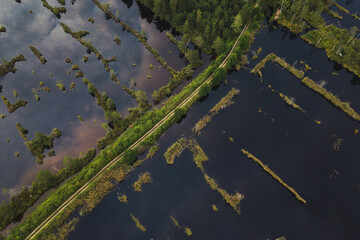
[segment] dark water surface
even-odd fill
[[[151,102],[151,93],[167,83],[170,76],[169,72],[162,68],[150,52],[131,34],[125,31],[111,19],[107,20],[101,10],[91,1],[78,1],[73,5],[66,3],[67,13],[62,15],[61,19],[57,19],[50,11],[43,7],[40,0],[24,1],[20,4],[13,1],[2,1],[0,9],[0,24],[6,26],[7,32],[0,35],[0,57],[8,60],[22,53],[28,61],[16,63],[17,72],[0,78],[0,84],[4,86],[1,95],[6,97],[11,103],[15,103],[17,99],[13,96],[13,90],[17,91],[21,99],[28,100],[27,106],[18,109],[10,114],[3,103],[0,104],[0,114],[7,114],[6,118],[0,121],[1,134],[0,139],[0,188],[12,188],[19,189],[23,186],[31,185],[37,173],[42,169],[49,169],[53,171],[55,167],[61,167],[63,158],[67,155],[76,156],[92,147],[96,147],[96,140],[104,136],[105,132],[101,125],[104,121],[104,113],[101,107],[96,104],[96,99],[89,94],[86,85],[81,82],[81,78],[75,79],[75,72],[67,73],[72,66],[64,61],[66,57],[72,58],[73,63],[77,64],[84,73],[85,77],[95,84],[99,91],[104,91],[115,101],[118,111],[125,117],[128,113],[128,108],[136,107],[136,101],[119,86],[110,80],[109,73],[105,71],[103,64],[93,54],[89,55],[84,47],[69,35],[65,33],[59,23],[64,21],[73,31],[86,30],[90,32],[86,39],[91,39],[94,45],[106,59],[116,54],[118,61],[110,63],[110,68],[117,72],[118,78],[121,84],[129,87],[130,79],[134,78],[137,83],[136,89],[146,91]],[[185,59],[179,58],[180,53],[176,46],[167,39],[165,31],[171,31],[170,27],[165,28],[159,22],[147,20],[148,13],[139,14],[139,6],[134,2],[129,8],[123,1],[111,1],[110,5],[113,12],[118,10],[122,19],[139,32],[143,29],[147,34],[150,44],[159,51],[168,64],[175,69],[179,70],[186,65]],[[59,128],[62,132],[62,137],[54,142],[55,157],[50,158],[46,157],[43,165],[39,166],[26,148],[22,139],[15,127],[16,121],[29,130],[28,139],[33,139],[36,131],[49,134],[52,128]],[[52,90],[49,94],[44,91],[37,93],[41,100],[37,102],[32,92],[32,88],[38,89],[40,80]],[[29,45],[36,46],[47,60],[46,65],[41,65],[39,60],[29,49]],[[66,93],[61,92],[55,85],[56,81],[60,81],[66,86]],[[115,34],[119,35],[122,43],[119,47],[113,40]],[[85,64],[81,58],[85,55],[89,56],[89,61]],[[75,82],[76,90],[70,90],[70,82]],[[60,6],[56,1],[48,1],[53,6]],[[85,120],[81,123],[77,118],[78,114]],[[21,152],[20,158],[15,157],[14,152]],[[96,21],[92,24],[88,21],[90,17]],[[154,69],[150,71],[149,64],[154,64]],[[7,196],[1,196],[0,200],[7,199]],[[151,75],[152,79],[147,79],[146,75]],[[11,143],[7,143],[6,139],[10,139]],[[172,50],[172,56],[167,52]],[[49,150],[45,150],[45,156]]]
[[[262,71],[263,82],[255,75],[251,75],[247,69],[231,73],[227,79],[228,83],[211,92],[208,98],[192,107],[184,120],[170,128],[159,140],[160,151],[155,156],[136,169],[87,216],[82,218],[75,231],[68,238],[72,240],[91,239],[186,239],[185,233],[174,226],[169,217],[174,216],[181,225],[192,229],[192,239],[274,239],[283,235],[290,239],[360,239],[359,174],[360,135],[354,135],[354,129],[360,129],[360,125],[320,96],[300,83],[302,82],[276,64],[268,63]],[[0,83],[4,88],[1,94],[14,103],[13,90],[17,90],[21,98],[29,101],[27,106],[9,115],[4,104],[0,104],[0,114],[7,114],[6,118],[0,121],[0,188],[20,187],[31,183],[39,170],[60,166],[65,155],[76,156],[79,152],[95,146],[98,138],[106,135],[100,124],[104,122],[103,112],[80,79],[74,79],[75,72],[67,73],[71,66],[64,61],[67,56],[78,64],[86,76],[101,91],[105,91],[116,103],[118,111],[127,116],[127,108],[136,106],[136,102],[116,84],[111,81],[101,62],[91,53],[88,64],[82,61],[82,56],[87,54],[85,48],[62,30],[59,23],[64,22],[75,31],[87,30],[91,33],[87,36],[106,59],[116,55],[119,60],[109,65],[117,72],[120,83],[128,86],[132,77],[137,83],[137,89],[145,91],[150,98],[152,92],[167,83],[170,74],[160,67],[155,58],[136,39],[111,20],[106,20],[104,14],[90,1],[77,1],[73,6],[66,2],[67,13],[59,20],[38,1],[32,0],[18,4],[14,1],[3,1],[0,8],[0,24],[7,26],[7,32],[0,35],[0,56],[8,60],[19,54],[24,54],[28,61],[16,63],[17,72],[0,78]],[[298,68],[302,68],[301,59],[314,68],[304,74],[317,82],[323,80],[327,82],[326,88],[344,101],[349,101],[356,112],[360,112],[360,79],[327,59],[325,52],[308,45],[299,36],[293,37],[285,29],[268,27],[258,33],[252,47],[255,52],[260,46],[264,49],[258,59],[246,67],[252,68],[269,53],[273,52]],[[230,193],[237,191],[245,195],[245,199],[241,202],[241,216],[222,200],[221,196],[209,188],[200,171],[196,168],[189,151],[185,150],[172,167],[167,165],[163,154],[169,146],[183,135],[193,137],[190,128],[220,100],[233,86],[241,91],[234,100],[235,104],[214,117],[212,121],[196,139],[210,159],[204,165],[208,174]],[[119,10],[120,18],[139,32],[143,29],[147,33],[149,42],[175,70],[179,70],[187,64],[177,49],[164,34],[172,29],[166,24],[153,18],[147,9],[141,8],[133,1],[109,1],[112,12]],[[29,130],[28,138],[33,139],[36,130],[48,135],[54,126],[62,130],[63,136],[54,144],[57,157],[45,158],[43,166],[38,166],[28,151],[15,127],[17,121]],[[308,204],[303,204],[257,165],[240,153],[242,147],[260,159],[306,200]],[[305,114],[290,107],[267,88],[268,84],[287,95],[296,99],[296,103],[306,110]],[[142,193],[133,192],[131,186],[141,172],[150,171],[154,182],[143,186]],[[40,80],[51,89],[51,93],[39,92],[41,102],[36,101],[31,90],[38,87]],[[28,45],[35,45],[49,62],[43,66],[29,49]],[[341,12],[344,19],[338,22],[344,27],[359,26],[359,21]],[[353,13],[360,9],[359,1],[353,1],[347,5],[345,1],[338,2]],[[140,232],[130,218],[130,212],[148,228],[145,233]],[[119,203],[116,193],[126,193],[130,204]],[[65,94],[55,87],[56,81],[62,81],[67,89]],[[339,152],[333,149],[333,145],[338,139],[343,139]],[[120,47],[113,42],[114,34],[118,34],[122,42]],[[211,57],[202,55],[205,63],[197,73],[207,66]],[[213,203],[220,209],[216,213],[210,208]],[[73,80],[77,88],[71,91],[69,87]],[[20,159],[13,156],[16,151],[22,152]],[[87,21],[89,17],[95,18],[94,25]],[[50,0],[50,5],[59,6],[55,0]],[[77,115],[84,117],[84,123],[79,122]],[[337,21],[331,18],[325,18],[333,24]],[[148,69],[150,64],[156,67],[152,70]],[[321,121],[320,125],[314,123],[315,119]],[[149,73],[153,79],[145,79]],[[12,143],[5,143],[8,137]]]
[[[360,209],[359,172],[360,136],[354,134],[354,130],[360,128],[359,124],[301,83],[301,81],[277,65],[269,62],[262,71],[263,84],[257,75],[251,75],[246,69],[230,74],[227,79],[228,83],[213,91],[205,101],[195,104],[181,123],[173,126],[159,140],[160,150],[154,158],[149,160],[139,167],[109,195],[99,205],[91,214],[81,219],[77,229],[69,236],[70,240],[89,239],[187,239],[185,233],[174,226],[168,216],[174,216],[183,225],[192,228],[192,239],[274,239],[284,235],[289,239],[360,239]],[[250,63],[250,69],[270,52],[274,53],[301,68],[300,60],[306,61],[313,69],[304,74],[316,81],[325,80],[327,89],[337,95],[344,101],[350,101],[355,111],[360,112],[360,104],[358,79],[326,58],[326,54],[321,50],[313,48],[298,37],[293,38],[285,30],[268,28],[260,30],[252,47],[255,52],[261,45],[263,49],[258,60]],[[196,168],[189,151],[185,150],[180,157],[176,158],[173,166],[167,165],[163,156],[167,148],[184,134],[188,137],[194,136],[189,129],[220,100],[233,86],[241,91],[235,99],[235,104],[226,109],[213,119],[196,139],[210,159],[204,165],[208,174],[230,193],[238,191],[246,196],[241,203],[242,212],[240,216],[222,200],[221,196],[208,187],[200,171]],[[295,189],[308,203],[303,204],[256,164],[241,154],[242,147],[260,159],[289,185]],[[154,182],[143,186],[143,192],[139,193],[132,191],[131,186],[139,174],[146,171],[150,172]],[[305,114],[288,106],[277,94],[273,93],[267,88],[268,84],[287,95],[296,99],[296,103],[306,110]],[[146,226],[147,230],[144,234],[136,228],[129,215],[131,212]],[[129,204],[120,203],[117,198],[117,193],[124,193],[128,196]],[[338,139],[343,139],[340,149],[336,151],[333,146]],[[214,212],[211,208],[211,204],[216,204],[220,211]],[[356,4],[351,4],[346,7],[350,10]],[[335,70],[340,76],[331,75]],[[316,125],[315,119],[322,122]],[[229,141],[229,137],[233,138],[234,142]]]

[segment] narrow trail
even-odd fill
[[[116,164],[121,158],[124,154],[125,150],[122,153],[111,161],[105,166],[91,179],[72,195],[56,210],[47,218],[35,229],[27,236],[26,240],[32,239],[48,224],[62,211],[74,201],[76,197],[85,191],[89,186],[91,184],[106,170],[110,167]],[[134,149],[143,141],[158,129],[159,127],[173,116],[175,108],[170,112],[161,120],[150,130],[146,133],[127,149]],[[205,81],[177,106],[176,108],[180,108],[184,106],[192,100],[198,93],[200,89],[204,84],[209,83],[212,79],[214,74],[213,74]],[[239,41],[242,36],[247,30],[251,22],[251,19],[244,27],[242,31],[238,37],[231,50],[227,56],[224,60],[219,66],[218,68],[223,68],[226,66],[228,59],[235,49]]]

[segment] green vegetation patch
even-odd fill
[[[288,28],[296,34],[300,33],[306,29],[310,28],[309,25],[313,27],[322,27],[325,23],[324,19],[321,17],[321,13],[331,5],[332,1],[324,0],[298,0],[291,3],[284,1],[278,1],[276,4],[276,8],[279,8],[278,12],[275,17],[276,21],[282,25]]]
[[[64,92],[66,91],[65,87],[61,82],[57,81],[56,82],[56,87],[60,90]]]
[[[26,142],[28,139],[26,135],[28,134],[28,130],[22,126],[21,125],[21,124],[17,122],[16,124],[16,128],[21,136]]]
[[[40,61],[42,65],[43,64],[44,65],[47,61],[40,51],[35,47],[30,45],[29,47],[30,49],[36,56]]]
[[[324,49],[331,60],[336,62],[340,64],[345,68],[356,74],[356,75],[360,77],[360,40],[356,38],[358,34],[358,30],[355,26],[349,30],[339,28],[333,25],[328,25],[320,29],[311,31],[310,31],[300,37],[310,44],[318,48]]]
[[[6,27],[2,25],[0,25],[0,34],[2,32],[6,32]]]
[[[85,55],[84,57],[83,55],[83,60],[85,63],[89,61],[89,57]]]
[[[114,41],[117,45],[121,45],[121,41],[119,36],[116,34],[114,36]]]
[[[155,145],[150,148],[148,153],[146,157],[147,159],[151,158],[157,153],[160,148],[159,146]]]
[[[22,61],[26,61],[26,59],[22,54],[18,56],[11,59],[10,62],[9,62],[2,58],[2,65],[0,65],[0,76],[4,76],[8,73],[11,72],[15,73],[17,69],[15,67],[15,63],[18,62]]]
[[[6,106],[10,114],[11,113],[12,113],[17,110],[17,109],[21,107],[25,107],[27,105],[28,101],[24,100],[21,99],[15,102],[15,104],[11,104],[10,101],[7,100],[6,97],[2,96],[2,99]]]
[[[65,7],[53,7],[46,1],[48,0],[41,0],[43,4],[44,7],[48,9],[59,19],[61,18],[60,12],[61,13],[66,13],[66,11],[67,11]]]
[[[38,164],[42,164],[45,157],[43,153],[45,148],[50,150],[53,146],[53,142],[55,138],[60,138],[61,136],[61,132],[58,128],[54,128],[49,136],[47,136],[39,132],[35,132],[35,139],[25,142],[25,144],[28,149],[32,155],[36,157],[36,160]]]
[[[174,162],[175,157],[179,156],[184,149],[182,145],[177,141],[178,142],[176,142],[168,148],[164,154],[164,156],[166,159],[167,164],[172,165]]]

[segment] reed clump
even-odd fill
[[[293,188],[289,186],[279,177],[269,168],[264,164],[262,163],[263,162],[248,152],[246,150],[242,149],[242,153],[248,158],[252,160],[258,164],[263,168],[263,170],[269,174],[276,180],[280,183],[286,188],[300,201],[306,204],[306,200],[303,199]]]
[[[126,195],[124,194],[120,194],[122,195],[118,195],[118,200],[123,203],[128,203],[128,199]]]
[[[280,98],[282,98],[287,104],[295,109],[296,109],[304,113],[306,113],[306,111],[300,107],[300,106],[295,103],[295,98],[291,98],[280,92],[272,88],[271,85],[268,85],[268,88],[271,89],[272,92],[275,92],[279,94]]]
[[[147,231],[146,230],[145,226],[141,224],[139,219],[134,216],[134,215],[130,213],[130,215],[132,219],[136,225],[137,228],[143,232]]]
[[[335,106],[342,110],[345,113],[355,120],[356,120],[360,122],[360,114],[357,113],[354,109],[350,107],[350,103],[346,102],[342,102],[338,97],[329,92],[324,88],[306,76],[302,81],[302,83],[311,89],[318,93],[330,102]]]
[[[170,216],[170,218],[175,226],[179,229],[181,229],[181,226],[177,220],[172,216]]]
[[[218,211],[218,207],[214,204],[211,205],[211,206],[213,210],[213,211],[217,212]]]
[[[181,226],[177,220],[172,216],[170,216],[170,218],[175,226],[180,230],[182,227],[184,232],[187,236],[191,236],[192,234],[192,232],[190,228],[186,226]]]
[[[190,228],[188,227],[184,227],[184,232],[185,232],[187,236],[191,236],[192,234],[192,232]]]
[[[134,182],[133,187],[134,191],[141,192],[142,190],[142,186],[143,184],[147,184],[152,182],[151,174],[149,172],[145,172],[145,173],[140,174],[139,178]]]
[[[175,157],[179,156],[184,149],[182,145],[177,141],[171,146],[170,146],[164,154],[164,156],[166,160],[167,164],[172,165],[174,162]]]

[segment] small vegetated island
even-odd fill
[[[43,153],[45,149],[50,149],[53,147],[53,143],[55,138],[60,138],[61,136],[61,132],[59,129],[55,128],[51,131],[51,134],[47,136],[39,132],[35,132],[35,139],[25,142],[26,147],[27,147],[32,155],[36,157],[36,161],[38,164],[42,164],[45,157]]]
[[[168,32],[167,37],[178,47],[188,61],[188,66],[176,72],[149,43],[145,34],[137,32],[114,13],[109,5],[94,0],[91,2],[100,9],[107,19],[115,22],[136,37],[171,76],[168,83],[151,94],[156,105],[168,96],[166,102],[153,108],[144,92],[121,87],[137,101],[138,106],[129,110],[128,116],[123,117],[116,110],[115,102],[104,92],[100,92],[92,82],[85,77],[79,66],[67,57],[66,62],[73,64],[70,71],[76,71],[75,78],[82,78],[82,82],[87,85],[88,92],[96,99],[96,103],[104,110],[106,136],[98,141],[98,155],[94,148],[76,158],[65,157],[63,167],[55,174],[46,170],[39,173],[30,189],[24,189],[7,203],[0,206],[0,229],[20,220],[27,209],[35,203],[50,188],[57,188],[6,235],[7,239],[65,239],[78,222],[79,217],[92,211],[114,187],[116,183],[123,181],[127,174],[142,162],[137,156],[148,152],[146,158],[150,158],[159,150],[155,144],[161,135],[174,124],[181,122],[192,105],[206,97],[212,89],[216,89],[230,72],[243,66],[247,61],[246,55],[260,25],[266,18],[277,22],[297,34],[311,28],[302,38],[316,47],[324,49],[330,58],[359,76],[359,42],[355,28],[348,30],[325,24],[324,20],[321,16],[321,12],[330,12],[329,8],[334,2],[330,0],[295,0],[290,5],[290,1],[258,0],[223,0],[205,1],[185,0],[181,1],[153,0],[139,0],[139,2],[151,10],[158,18],[167,22],[183,36],[178,40]],[[192,152],[195,165],[201,172],[207,185],[222,196],[225,201],[240,215],[240,202],[245,196],[237,192],[230,194],[206,173],[203,163],[209,159],[194,139],[180,139],[164,153],[167,161],[171,165],[185,147]],[[30,152],[39,164],[43,163],[45,149],[52,149],[55,139],[61,137],[61,130],[54,128],[48,136],[36,131],[34,140],[28,140],[27,130],[18,123],[16,127]],[[252,72],[261,75],[261,69],[269,60],[278,63],[300,79],[303,83],[325,97],[334,104],[343,109],[354,118],[358,120],[358,115],[347,105],[340,103],[324,89],[313,85],[309,78],[304,77],[304,71],[296,69],[274,54],[269,54]],[[90,34],[87,30],[75,31],[63,22],[59,23],[65,33],[84,46],[89,54],[93,53],[103,64],[106,71],[110,72],[110,79],[121,85],[114,70],[110,69],[110,63],[117,61],[117,57],[104,58],[102,54],[86,36]],[[201,129],[222,109],[231,105],[233,97],[240,93],[238,89],[232,89],[194,128],[194,133],[200,133]],[[174,91],[184,79],[192,77],[194,69],[203,64],[200,58],[200,52],[212,55],[212,60],[206,69],[187,83],[174,95]],[[22,54],[8,62],[5,59],[0,67],[0,77],[16,70],[14,63],[27,60]],[[60,13],[66,13],[66,1],[58,0],[61,7],[53,7],[45,0],[41,0],[44,7],[60,18]],[[151,176],[146,171],[133,185],[135,191],[141,191],[143,184],[151,182]],[[10,113],[27,104],[26,100],[19,100],[13,105],[4,96],[2,98]],[[260,165],[274,177],[277,176],[253,156],[243,150],[243,153]],[[173,216],[171,219],[176,227],[181,228],[189,236],[193,234],[189,227],[181,227]],[[131,218],[141,231],[146,231],[145,226],[131,213]],[[44,65],[46,60],[35,47],[29,47]],[[64,92],[65,88],[63,81],[57,81],[56,86]],[[115,34],[113,41],[120,46],[122,40]],[[120,195],[119,200],[127,203],[127,195]],[[48,156],[55,156],[55,151],[49,151]],[[89,60],[88,56],[83,56],[84,63]],[[300,201],[305,202],[302,198],[293,192]],[[89,23],[94,23],[94,19],[88,18]],[[193,44],[194,48],[188,47],[189,42]],[[4,28],[0,27],[0,32],[6,32]],[[260,49],[253,60],[260,54]]]
[[[2,59],[2,65],[0,65],[0,76],[5,76],[7,73],[11,72],[15,73],[17,69],[15,67],[15,63],[18,62],[22,61],[26,61],[26,59],[22,54],[18,56],[11,59],[10,62],[9,62],[3,58]]]

